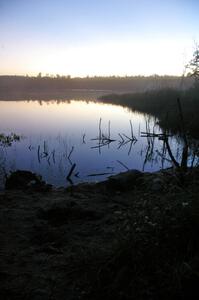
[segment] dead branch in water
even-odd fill
[[[47,160],[47,161],[50,167],[50,160],[51,156],[49,156]]]
[[[101,125],[102,119],[100,117],[99,124],[99,140],[101,140],[101,133],[102,135],[101,129]]]
[[[131,137],[134,138],[133,130],[132,121],[130,120],[129,119],[131,131]]]
[[[171,161],[175,167],[181,170],[185,171],[187,170],[188,160],[188,154],[189,146],[186,134],[184,120],[182,109],[181,105],[180,98],[177,98],[177,103],[179,114],[180,124],[183,142],[184,144],[182,151],[182,155],[181,162],[179,163],[173,154],[169,143],[169,138],[171,135],[166,132],[157,134],[153,131],[152,134],[149,129],[149,123],[148,125],[146,121],[146,132],[141,132],[141,137],[146,137],[148,142],[149,147],[148,150],[149,150],[151,144],[153,146],[152,140],[156,137],[158,137],[158,139],[163,141],[163,148],[166,148],[170,157]],[[193,167],[195,156],[192,160],[191,166]],[[147,151],[147,157],[148,155],[148,151]],[[163,152],[164,154],[164,149]]]
[[[152,132],[154,133],[148,132],[141,132],[141,137],[159,137],[157,138],[162,139],[166,137],[164,136],[169,137],[173,136],[170,134],[162,133],[157,133],[159,134]]]
[[[184,120],[180,98],[177,98],[177,101],[179,113],[181,127],[182,135],[184,143],[183,151],[182,154],[181,167],[186,170],[187,168],[188,152],[188,143],[186,135]]]
[[[71,156],[74,150],[74,146],[72,146],[71,150],[68,156],[68,160],[70,160],[70,156]]]
[[[55,163],[55,148],[52,152],[52,157],[54,165]]]
[[[48,152],[46,142],[44,139],[43,151],[44,157],[47,157],[48,156]]]
[[[90,140],[94,141],[98,141],[98,142],[97,146],[94,146],[90,148],[93,149],[99,149],[99,153],[101,154],[101,147],[106,146],[110,147],[109,146],[111,143],[116,141],[116,140],[111,138],[110,124],[110,120],[108,123],[108,133],[107,135],[102,132],[101,127],[102,120],[100,117],[99,124],[99,133],[97,138],[93,138]]]
[[[118,134],[120,137],[122,141],[121,141],[123,144],[124,140],[121,134],[119,132]]]
[[[178,162],[176,160],[173,155],[169,144],[168,139],[166,136],[164,140],[169,156],[170,156],[171,160],[175,166],[175,167],[179,168],[180,166]]]
[[[129,169],[125,164],[118,160],[117,161],[118,163],[122,165],[125,169],[129,170]]]
[[[82,143],[85,144],[86,144],[85,140],[86,134],[84,133],[82,137]]]
[[[76,166],[76,164],[74,163],[71,168],[66,178],[69,182],[70,181],[72,180],[70,178]]]
[[[110,141],[110,137],[111,133],[109,132],[111,132],[110,128],[110,124],[111,124],[109,119],[108,126],[108,138]]]
[[[39,164],[41,162],[40,157],[40,145],[38,145],[37,154]]]
[[[101,176],[106,175],[110,175],[114,174],[109,172],[106,172],[102,173],[96,173],[86,175],[89,177]]]
[[[132,121],[130,120],[129,119],[130,125],[131,136],[130,137],[123,133],[122,136],[119,132],[118,136],[119,135],[121,139],[121,141],[119,141],[119,145],[117,149],[119,149],[129,143],[130,143],[130,146],[128,151],[128,155],[130,155],[132,148],[133,145],[137,142],[137,138],[134,136],[133,131]]]

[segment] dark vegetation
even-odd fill
[[[175,88],[179,86],[181,81],[180,77],[168,76],[158,76],[156,75],[148,77],[139,76],[131,77],[98,77],[76,78],[62,76],[52,77],[46,76],[42,77],[40,75],[36,77],[20,76],[0,76],[0,98],[1,100],[34,99],[42,98],[43,101],[46,97],[50,99],[57,98],[63,98],[67,96],[67,92],[72,89],[75,90],[98,90],[103,91],[132,92],[138,92],[169,87]],[[191,86],[193,80],[186,77],[184,87],[185,89]]]
[[[166,89],[153,91],[149,91],[144,93],[115,94],[103,96],[99,99],[106,103],[110,103],[123,106],[128,107],[133,110],[149,114],[157,118],[161,127],[168,129],[177,134],[180,130],[180,124],[177,101],[178,97],[180,96],[181,103],[183,111],[184,120],[186,125],[186,130],[192,137],[199,138],[199,124],[198,120],[199,110],[199,88],[192,88],[188,90],[183,92],[178,90],[172,89]]]
[[[8,186],[6,191],[0,193],[0,238],[1,242],[0,253],[0,297],[5,300],[24,299],[50,299],[54,300],[65,299],[72,300],[76,299],[85,300],[127,300],[131,299],[140,300],[186,300],[199,298],[199,243],[198,239],[199,231],[199,205],[198,201],[199,185],[199,169],[195,168],[186,172],[182,183],[177,171],[167,170],[151,174],[132,171],[112,177],[109,181],[96,184],[84,184],[66,189],[52,190],[46,189],[41,191],[32,177],[24,173],[24,184],[13,191],[12,186]],[[19,172],[14,177],[19,183]],[[14,179],[13,173],[12,184]]]
[[[155,90],[147,91],[144,93],[131,93],[106,95],[101,97],[101,101],[108,103],[112,103],[128,107],[133,110],[135,110],[152,115],[158,119],[160,126],[175,133],[182,133],[182,128],[185,132],[183,133],[191,136],[195,138],[199,138],[199,124],[198,120],[199,112],[199,47],[196,45],[196,49],[193,54],[193,58],[186,67],[188,71],[188,75],[193,79],[192,86],[188,89],[183,90],[179,88],[163,88]],[[181,104],[183,117],[185,126],[181,127],[181,121],[179,117],[179,107],[177,103],[177,99],[180,99]],[[183,77],[181,83],[188,79],[187,77]]]
[[[20,141],[21,137],[20,136],[15,134],[16,133],[12,133],[8,135],[6,135],[2,133],[0,133],[0,146],[6,147],[11,146],[12,146],[12,143],[15,142]]]

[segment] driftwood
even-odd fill
[[[171,137],[172,135],[171,134],[163,133],[157,133],[145,132],[141,132],[141,137],[149,137],[153,138],[154,137],[158,137],[160,139],[165,138],[165,135],[167,137]]]
[[[102,173],[94,173],[86,175],[89,177],[101,176],[106,175],[110,175],[114,174],[109,172],[106,172]]]

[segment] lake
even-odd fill
[[[4,174],[19,169],[29,170],[42,175],[43,179],[49,183],[57,186],[66,186],[70,184],[88,181],[100,181],[111,175],[130,169],[135,169],[149,171],[154,171],[171,166],[168,155],[163,152],[163,142],[157,138],[153,140],[153,149],[149,148],[149,140],[145,137],[141,137],[141,132],[146,131],[146,123],[148,128],[152,132],[160,133],[161,131],[157,123],[152,117],[131,111],[127,108],[119,106],[100,103],[96,101],[82,101],[74,99],[75,100],[58,101],[54,100],[50,101],[0,101],[0,132],[7,136],[14,132],[21,139],[11,142],[9,146],[1,143],[0,150],[1,187],[3,183]],[[179,143],[177,138],[173,137],[170,141],[172,150],[176,156],[179,150]],[[72,171],[71,177],[67,181],[67,175]],[[133,134],[134,139],[131,138]]]

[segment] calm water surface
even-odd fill
[[[8,134],[15,133],[21,136],[20,141],[13,142],[10,147],[0,146],[0,162],[1,174],[19,169],[23,169],[32,171],[41,174],[46,181],[56,186],[65,186],[70,184],[66,178],[73,164],[77,164],[76,165],[71,177],[72,182],[76,183],[84,181],[97,181],[105,179],[109,175],[124,171],[128,168],[149,171],[154,171],[171,165],[166,159],[163,163],[161,155],[163,142],[157,139],[154,140],[154,147],[152,153],[147,153],[148,147],[148,142],[146,137],[140,137],[140,132],[146,131],[146,121],[151,131],[160,132],[160,128],[155,124],[153,119],[138,113],[132,112],[126,108],[118,106],[86,101],[77,101],[73,100],[64,102],[50,101],[0,101],[0,133]],[[104,144],[100,146],[98,138],[101,133],[101,138],[108,137],[114,141],[108,144],[104,138]],[[131,137],[131,129],[129,120],[131,120],[133,128],[133,134],[138,140],[132,143],[127,137]],[[177,143],[174,138],[171,142],[173,150],[177,151]]]

